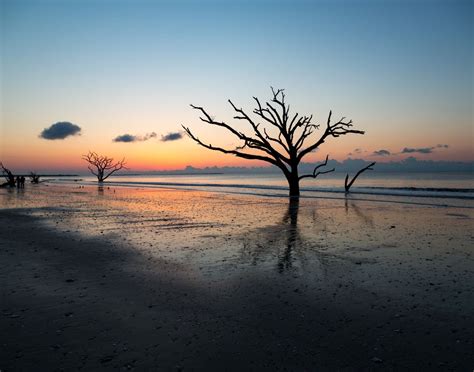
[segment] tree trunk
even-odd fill
[[[291,172],[287,177],[287,178],[289,185],[289,196],[292,197],[299,197],[300,195],[299,181],[299,177],[297,167],[291,171]]]

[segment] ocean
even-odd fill
[[[474,200],[474,174],[470,172],[410,173],[400,173],[372,172],[368,171],[362,174],[356,181],[350,191],[352,196],[382,196],[420,198],[436,198],[466,200]],[[279,174],[267,174],[236,173],[232,174],[198,174],[114,175],[107,179],[104,185],[109,186],[148,187],[161,188],[166,187],[210,191],[278,196],[286,196],[288,188],[285,178]],[[344,197],[344,180],[346,173],[337,172],[320,176],[316,179],[303,179],[300,184],[302,197]],[[48,179],[48,182],[69,184],[92,185],[97,183],[95,176],[79,176],[81,177]]]

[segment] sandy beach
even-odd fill
[[[426,198],[388,200],[351,197],[334,199],[302,198],[297,205],[289,205],[287,198],[229,194],[187,190],[115,187],[100,190],[96,187],[30,185],[24,190],[0,190],[0,246],[1,328],[0,371],[121,370],[287,370],[295,371],[414,370],[471,371],[474,366],[474,270],[473,229],[474,205],[471,200],[441,206]]]

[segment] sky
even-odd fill
[[[46,1],[0,0],[0,83],[0,161],[14,170],[65,171],[86,168],[80,156],[90,150],[116,158],[125,157],[132,170],[160,170],[212,166],[253,166],[262,164],[203,149],[181,133],[181,124],[189,126],[202,140],[215,145],[234,147],[240,144],[224,131],[202,123],[190,104],[203,106],[217,119],[245,129],[243,121],[235,122],[227,98],[250,112],[254,107],[252,95],[264,101],[271,98],[270,86],[285,89],[287,102],[300,114],[313,114],[314,122],[324,124],[330,109],[335,117],[350,117],[358,129],[366,130],[366,134],[331,138],[305,161],[323,160],[326,154],[340,162],[348,157],[382,162],[402,160],[410,156],[423,160],[474,161],[473,140],[473,76],[474,2],[421,0],[249,1],[146,1],[78,0]]]

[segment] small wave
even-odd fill
[[[426,187],[422,188],[418,187],[384,187],[372,186],[363,187],[365,188],[365,189],[386,190],[394,190],[411,191],[418,192],[422,191],[435,192],[446,192],[467,193],[474,193],[474,189],[470,188],[432,188]]]
[[[468,188],[440,188],[398,187],[388,187],[368,186],[366,187],[353,187],[351,190],[351,195],[380,195],[400,197],[448,198],[451,199],[463,199],[474,200],[474,189]],[[271,191],[273,193],[287,193],[288,186],[274,185],[250,184],[220,183],[178,182],[136,181],[109,181],[104,184],[110,185],[123,186],[168,187],[210,189],[218,189],[261,190]],[[337,194],[346,193],[343,187],[301,187],[302,194],[321,193],[328,193]],[[93,184],[97,182],[89,181],[85,181],[82,183]]]

